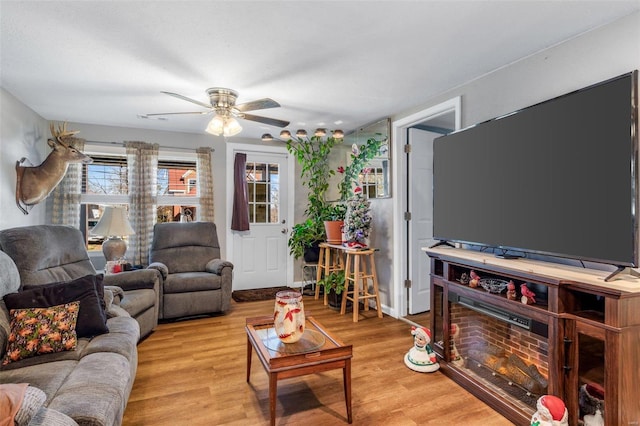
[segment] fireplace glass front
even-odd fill
[[[500,307],[451,292],[449,296],[450,341],[448,362],[451,367],[463,370],[465,374],[525,412],[534,413],[538,397],[547,393],[548,365],[548,332],[547,325],[506,310]],[[442,288],[436,286],[435,305],[435,319],[442,318],[442,311],[444,301]],[[442,327],[437,327],[434,340],[436,349],[441,355],[445,356]]]

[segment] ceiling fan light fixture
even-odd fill
[[[205,131],[208,133],[218,136],[222,135],[226,137],[235,135],[241,132],[242,128],[239,123],[235,118],[231,117],[225,117],[220,115],[216,115],[209,123]]]
[[[232,136],[236,135],[242,131],[242,128],[239,123],[236,119],[232,117],[229,117],[225,119],[225,124],[223,128],[223,134],[225,137]]]
[[[224,130],[224,120],[222,116],[216,115],[209,123],[205,131],[216,136],[218,136],[222,134]]]
[[[280,138],[283,139],[287,139],[285,140],[291,139],[291,135],[290,131],[286,130],[282,130],[280,133]]]

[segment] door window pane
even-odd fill
[[[246,167],[246,177],[248,188],[249,218],[251,224],[270,223],[279,223],[279,164],[247,162]]]

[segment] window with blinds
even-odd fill
[[[106,236],[91,235],[91,230],[98,222],[106,205],[128,207],[128,170],[126,156],[92,155],[93,163],[83,166],[82,183],[82,196],[81,223],[85,224],[83,231],[86,238],[88,250],[99,250]],[[187,221],[195,221],[199,202],[197,183],[197,167],[195,159],[190,161],[159,160],[157,174],[157,203],[156,222]]]

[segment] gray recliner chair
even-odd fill
[[[232,287],[232,274],[233,266],[230,262],[220,259],[220,247],[215,224],[210,222],[171,222],[155,224],[153,238],[149,259],[149,268],[160,270],[163,278],[160,307],[160,319],[168,319],[221,312],[225,312],[230,306]]]
[[[60,225],[36,225],[0,230],[0,247],[15,263],[19,272],[22,286],[31,286],[59,282],[68,282],[89,275],[96,275],[96,271],[89,258],[82,233],[76,228]],[[154,270],[137,270],[105,275],[103,282],[105,286],[117,286],[122,290],[114,292],[116,297],[120,298],[119,305],[140,324],[140,336],[144,337],[152,332],[157,325],[161,282],[161,274]]]

